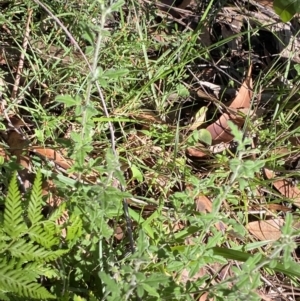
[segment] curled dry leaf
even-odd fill
[[[256,221],[250,222],[246,227],[251,234],[257,238],[257,239],[262,241],[267,240],[277,240],[281,237],[281,232],[280,228],[282,227],[284,223],[283,219],[276,219],[268,220]]]
[[[228,111],[228,112],[222,114],[220,118],[215,122],[207,127],[207,130],[211,133],[212,139],[212,144],[214,145],[223,142],[228,142],[234,138],[231,134],[230,129],[228,125],[229,120],[236,124],[236,125],[240,127],[244,124],[244,119],[240,113],[239,115],[239,111],[244,114],[247,112],[243,109],[248,109],[250,108],[252,93],[252,78],[251,80],[252,64],[248,71],[247,76],[245,80],[240,88],[236,97],[230,105]]]
[[[188,147],[186,150],[187,155],[194,157],[200,158],[209,157],[209,152],[206,150],[202,150],[198,148],[194,147]]]
[[[300,207],[300,189],[292,184],[291,182],[285,179],[275,179],[272,183],[275,188],[284,196],[289,199],[291,199],[294,205],[298,207]],[[264,172],[267,178],[271,179],[275,178],[275,173],[271,170],[264,168]]]
[[[238,109],[239,108],[250,108],[251,102],[253,85],[251,76],[252,70],[252,65],[250,65],[247,75],[245,80],[240,88],[236,97],[230,105],[229,107]]]
[[[240,127],[244,124],[244,119],[239,116],[223,113],[219,119],[215,122],[207,127],[207,129],[210,133],[212,137],[212,144],[214,145],[223,142],[228,142],[232,140],[233,138],[230,129],[228,125],[228,121],[231,121]]]

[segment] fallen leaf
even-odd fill
[[[52,149],[48,148],[35,147],[31,150],[34,152],[43,157],[48,159],[49,160],[54,161],[54,163],[66,170],[70,168],[72,165],[72,161],[70,160],[65,159],[63,156],[56,151]]]
[[[202,149],[202,150],[196,147],[188,147],[186,150],[187,155],[194,157],[200,158],[209,157],[209,151],[205,149]]]
[[[42,195],[47,197],[46,202],[49,206],[50,212],[59,206],[63,201],[63,200],[59,195],[58,193],[55,185],[51,179],[48,179],[43,181],[42,188]],[[65,224],[69,219],[69,217],[68,210],[64,210],[64,211],[60,217],[56,220],[56,224],[60,226]],[[67,233],[66,227],[62,228],[61,236],[64,238],[66,237]]]
[[[219,119],[215,122],[207,127],[207,129],[210,133],[212,137],[212,145],[218,144],[222,142],[226,143],[227,142],[231,141],[233,138],[231,131],[228,125],[228,121],[232,121],[234,123],[239,127],[241,127],[242,126],[244,122],[244,118],[241,117],[236,115],[230,115],[226,113],[223,113]]]
[[[188,280],[189,281],[194,282],[206,275],[207,273],[204,267],[201,267],[197,273],[192,277],[189,276],[189,272],[188,269],[185,268],[181,273],[180,278],[180,282],[186,284]]]
[[[209,300],[209,301],[214,299],[212,298],[208,299],[208,297],[209,293],[207,292],[205,292],[205,293],[201,295],[201,297],[197,300],[200,301],[205,301]]]
[[[295,186],[289,181],[285,179],[277,179],[279,180],[274,180],[272,183],[275,188],[284,196],[289,199],[291,199],[293,204],[298,207],[300,207],[300,189],[296,186]],[[275,178],[275,173],[271,170],[264,168],[264,172],[267,178],[271,179]]]
[[[251,102],[253,85],[251,76],[252,70],[252,66],[251,64],[247,73],[246,78],[239,90],[237,95],[229,107],[238,109],[239,108],[250,108]]]
[[[195,200],[196,207],[196,211],[204,213],[211,213],[212,211],[212,201],[204,195],[201,194],[197,196]],[[225,231],[227,227],[222,221],[220,221],[216,223],[215,226],[219,231]]]
[[[281,237],[281,233],[280,229],[283,225],[284,223],[283,219],[276,219],[268,220],[254,221],[249,223],[246,227],[250,233],[256,237],[257,239],[262,241],[267,240],[277,240]]]
[[[121,241],[124,237],[124,232],[122,228],[123,227],[117,226],[114,230],[114,236],[117,241]]]
[[[252,78],[251,80],[252,64],[249,69],[245,80],[239,90],[237,95],[233,101],[230,105],[227,113],[223,113],[219,119],[215,122],[207,127],[207,130],[211,133],[212,139],[212,144],[214,145],[223,142],[228,142],[233,139],[228,123],[229,120],[236,124],[239,128],[243,125],[244,121],[243,114],[245,114],[250,107],[252,94]]]
[[[207,197],[203,195],[199,195],[195,200],[196,207],[196,211],[205,213],[206,212],[210,213],[211,211],[212,213],[212,202]]]
[[[9,151],[12,156],[16,156],[17,160],[17,164],[18,163],[24,167],[24,168],[29,170],[30,168],[30,160],[25,149],[27,148],[28,144],[28,143],[24,137],[22,137],[22,135],[15,131],[10,131],[7,138],[7,143],[9,146]]]

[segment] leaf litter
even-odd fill
[[[131,113],[126,116],[134,118],[142,124],[146,123],[141,130],[137,129],[137,134],[132,134],[127,136],[134,141],[131,145],[135,148],[129,156],[129,160],[136,160],[148,169],[157,167],[158,158],[164,163],[159,166],[158,172],[143,172],[144,178],[140,174],[132,182],[132,189],[146,195],[151,191],[155,197],[164,193],[164,188],[168,187],[168,194],[163,195],[168,197],[176,191],[187,189],[184,183],[174,180],[172,185],[168,185],[171,172],[167,168],[167,163],[173,155],[173,150],[162,148],[158,142],[158,146],[144,133],[154,125],[163,126],[167,124],[154,112],[148,113]],[[241,130],[247,117],[253,114],[251,107],[253,94],[252,71],[253,66],[250,64],[246,77],[233,101],[227,106],[219,99],[214,103],[210,96],[206,98],[217,107],[221,113],[220,117],[206,127],[208,107],[202,104],[196,115],[194,122],[187,126],[189,131],[204,130],[210,132],[212,145],[226,144],[225,150],[233,139],[232,134],[228,125],[228,121],[233,121]],[[30,173],[32,169],[32,156],[37,155],[41,158],[54,164],[53,171],[57,173],[64,172],[68,177],[76,179],[78,175],[68,172],[74,162],[67,156],[62,147],[58,149],[49,147],[37,146],[30,146],[27,139],[17,131],[12,130],[7,134],[6,141],[9,149],[2,149],[1,155],[5,161],[9,161],[11,156],[16,156],[18,163]],[[280,229],[284,223],[284,218],[276,218],[272,219],[249,222],[246,227],[251,234],[259,240],[276,240],[280,238],[281,233]],[[267,179],[271,180],[273,186],[287,199],[292,200],[295,206],[300,207],[300,190],[289,181],[285,179],[276,179],[274,172],[265,168],[264,171]],[[195,210],[204,214],[212,212],[212,200],[203,194],[199,194],[195,199]],[[207,146],[199,145],[199,147],[187,147],[186,152],[189,156],[197,158],[213,158],[214,154]],[[44,182],[43,194],[50,196],[48,201],[51,206],[63,201],[63,198],[51,199],[57,195],[55,184],[51,179]],[[184,9],[194,1],[184,1],[170,14],[176,13],[176,17],[184,19]],[[115,236],[120,242],[125,236],[121,226],[117,224]],[[84,179],[92,183],[96,183],[99,176],[96,171]],[[240,38],[230,42],[236,52],[240,51]],[[206,27],[203,39],[211,43],[211,31]],[[175,231],[181,231],[187,224],[174,222]],[[230,36],[231,30],[222,26],[222,32],[225,37]],[[239,15],[236,20],[241,24],[247,16]],[[216,226],[218,231],[223,231],[227,226]],[[160,1],[169,6],[172,1]],[[235,27],[237,34],[241,29],[240,25]],[[203,300],[208,297],[204,293],[199,300]],[[186,277],[185,281],[191,280],[188,275],[181,275]],[[203,276],[203,270],[199,270],[199,277]],[[278,206],[274,209],[282,212]],[[63,222],[67,221],[68,215],[66,211],[66,218]],[[10,116],[17,120],[17,116]],[[156,210],[154,205],[151,210]],[[27,175],[29,183],[31,181]]]

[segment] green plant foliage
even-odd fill
[[[42,208],[42,175],[38,171],[29,199],[28,207],[24,211],[23,207],[26,202],[22,198],[18,186],[16,174],[13,177],[10,183],[8,193],[5,202],[4,220],[0,224],[0,299],[9,301],[11,297],[24,297],[38,299],[53,299],[56,297],[40,284],[37,280],[42,276],[51,277],[57,274],[54,268],[50,268],[46,264],[59,258],[69,250],[58,250],[59,236],[60,227],[55,224],[55,220],[46,220],[41,212]]]
[[[274,0],[273,6],[275,11],[280,17],[284,22],[288,22],[295,14],[300,12],[300,1],[298,0]]]

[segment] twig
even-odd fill
[[[24,37],[22,45],[22,50],[20,56],[19,63],[17,69],[16,75],[13,88],[12,91],[12,99],[15,100],[16,100],[19,87],[20,83],[21,76],[23,69],[25,57],[26,49],[27,51],[28,42],[30,31],[30,23],[33,11],[31,9],[29,10],[28,11],[28,16],[25,31]],[[19,99],[15,102],[19,103],[22,98],[20,99]]]

